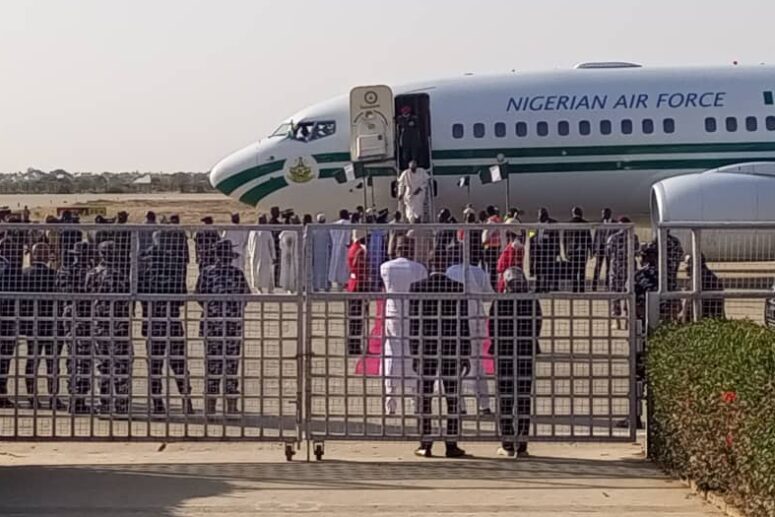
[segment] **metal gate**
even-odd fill
[[[529,441],[633,440],[637,415],[635,302],[633,284],[635,238],[632,226],[575,224],[511,225],[183,225],[69,224],[0,224],[0,440],[243,440],[284,442],[289,460],[304,438],[322,458],[324,442],[334,440],[491,441],[513,446]],[[592,290],[597,262],[608,268]]]
[[[306,368],[306,437],[314,443],[316,457],[322,457],[325,440],[451,441],[494,441],[502,443],[532,441],[629,441],[635,438],[638,414],[635,384],[637,327],[632,283],[636,242],[632,225],[598,226],[584,224],[516,225],[344,225],[314,225],[307,228]],[[594,239],[597,231],[611,261],[595,291],[591,291],[594,261],[578,256],[574,239]],[[358,249],[341,244],[359,240],[366,254],[363,268],[353,261]],[[497,264],[505,246],[516,248],[510,263]],[[522,265],[526,278],[504,272],[506,266]],[[495,288],[510,281],[521,284],[503,294]],[[465,330],[453,322],[467,321]],[[351,267],[336,271],[343,261]],[[320,247],[331,245],[328,255]]]
[[[71,224],[12,224],[0,226],[0,422],[0,440],[151,440],[155,441],[238,440],[285,442],[289,458],[301,439],[302,379],[301,362],[303,321],[302,230],[301,226],[201,225],[196,226],[105,224],[89,225]],[[275,278],[274,265],[285,270],[284,278]],[[275,237],[283,254],[276,256]],[[283,280],[283,289],[273,287],[277,280]]]

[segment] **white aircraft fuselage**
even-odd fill
[[[651,185],[664,178],[744,162],[775,161],[775,67],[727,67],[707,68],[592,68],[485,76],[474,75],[391,88],[395,96],[418,93],[429,95],[432,171],[437,187],[434,208],[448,207],[456,214],[468,201],[480,208],[492,204],[505,208],[507,181],[482,185],[477,175],[502,159],[507,160],[511,204],[531,212],[546,206],[558,219],[567,219],[571,206],[582,206],[591,220],[603,206],[638,219],[648,217]],[[264,209],[274,205],[304,213],[324,212],[332,216],[341,208],[364,204],[364,189],[343,180],[343,171],[350,161],[350,103],[347,95],[302,110],[288,119],[274,134],[229,156],[213,167],[210,178],[215,188],[243,202]],[[366,205],[394,208],[398,205],[390,190],[397,173],[395,161],[370,165],[374,188],[366,188]],[[298,140],[293,128],[305,123],[315,137]],[[457,187],[462,176],[470,176],[470,189]]]

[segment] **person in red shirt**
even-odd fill
[[[347,263],[350,274],[346,287],[346,291],[352,293],[368,291],[368,266],[366,258],[366,232],[362,230],[354,230],[352,242],[348,248],[347,257]],[[364,330],[364,315],[368,316],[368,305],[364,300],[358,299],[348,300],[348,352],[352,355],[359,355],[363,352]]]
[[[493,287],[497,284],[498,275],[497,270],[497,262],[501,252],[502,243],[501,242],[501,231],[496,229],[485,229],[482,234],[482,243],[484,250],[483,259],[490,276]],[[491,205],[486,208],[487,219],[486,223],[491,224],[500,225],[503,221],[496,207]]]
[[[497,283],[497,292],[501,293],[505,292],[506,284],[504,277],[504,273],[509,269],[515,267],[519,268],[524,271],[524,260],[525,248],[518,234],[511,230],[507,230],[506,235],[507,243],[500,256],[497,263],[498,282]]]

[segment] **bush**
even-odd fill
[[[647,368],[650,388],[653,398],[653,414],[650,420],[651,431],[650,454],[664,468],[673,474],[696,482],[701,489],[723,492],[731,502],[750,515],[775,515],[775,332],[750,322],[705,320],[699,323],[682,326],[670,326],[659,329],[649,341]]]

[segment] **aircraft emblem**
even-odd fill
[[[299,157],[297,160],[295,165],[291,166],[288,170],[288,178],[295,183],[305,183],[310,181],[314,178],[314,173],[312,167],[306,165],[303,158]]]

